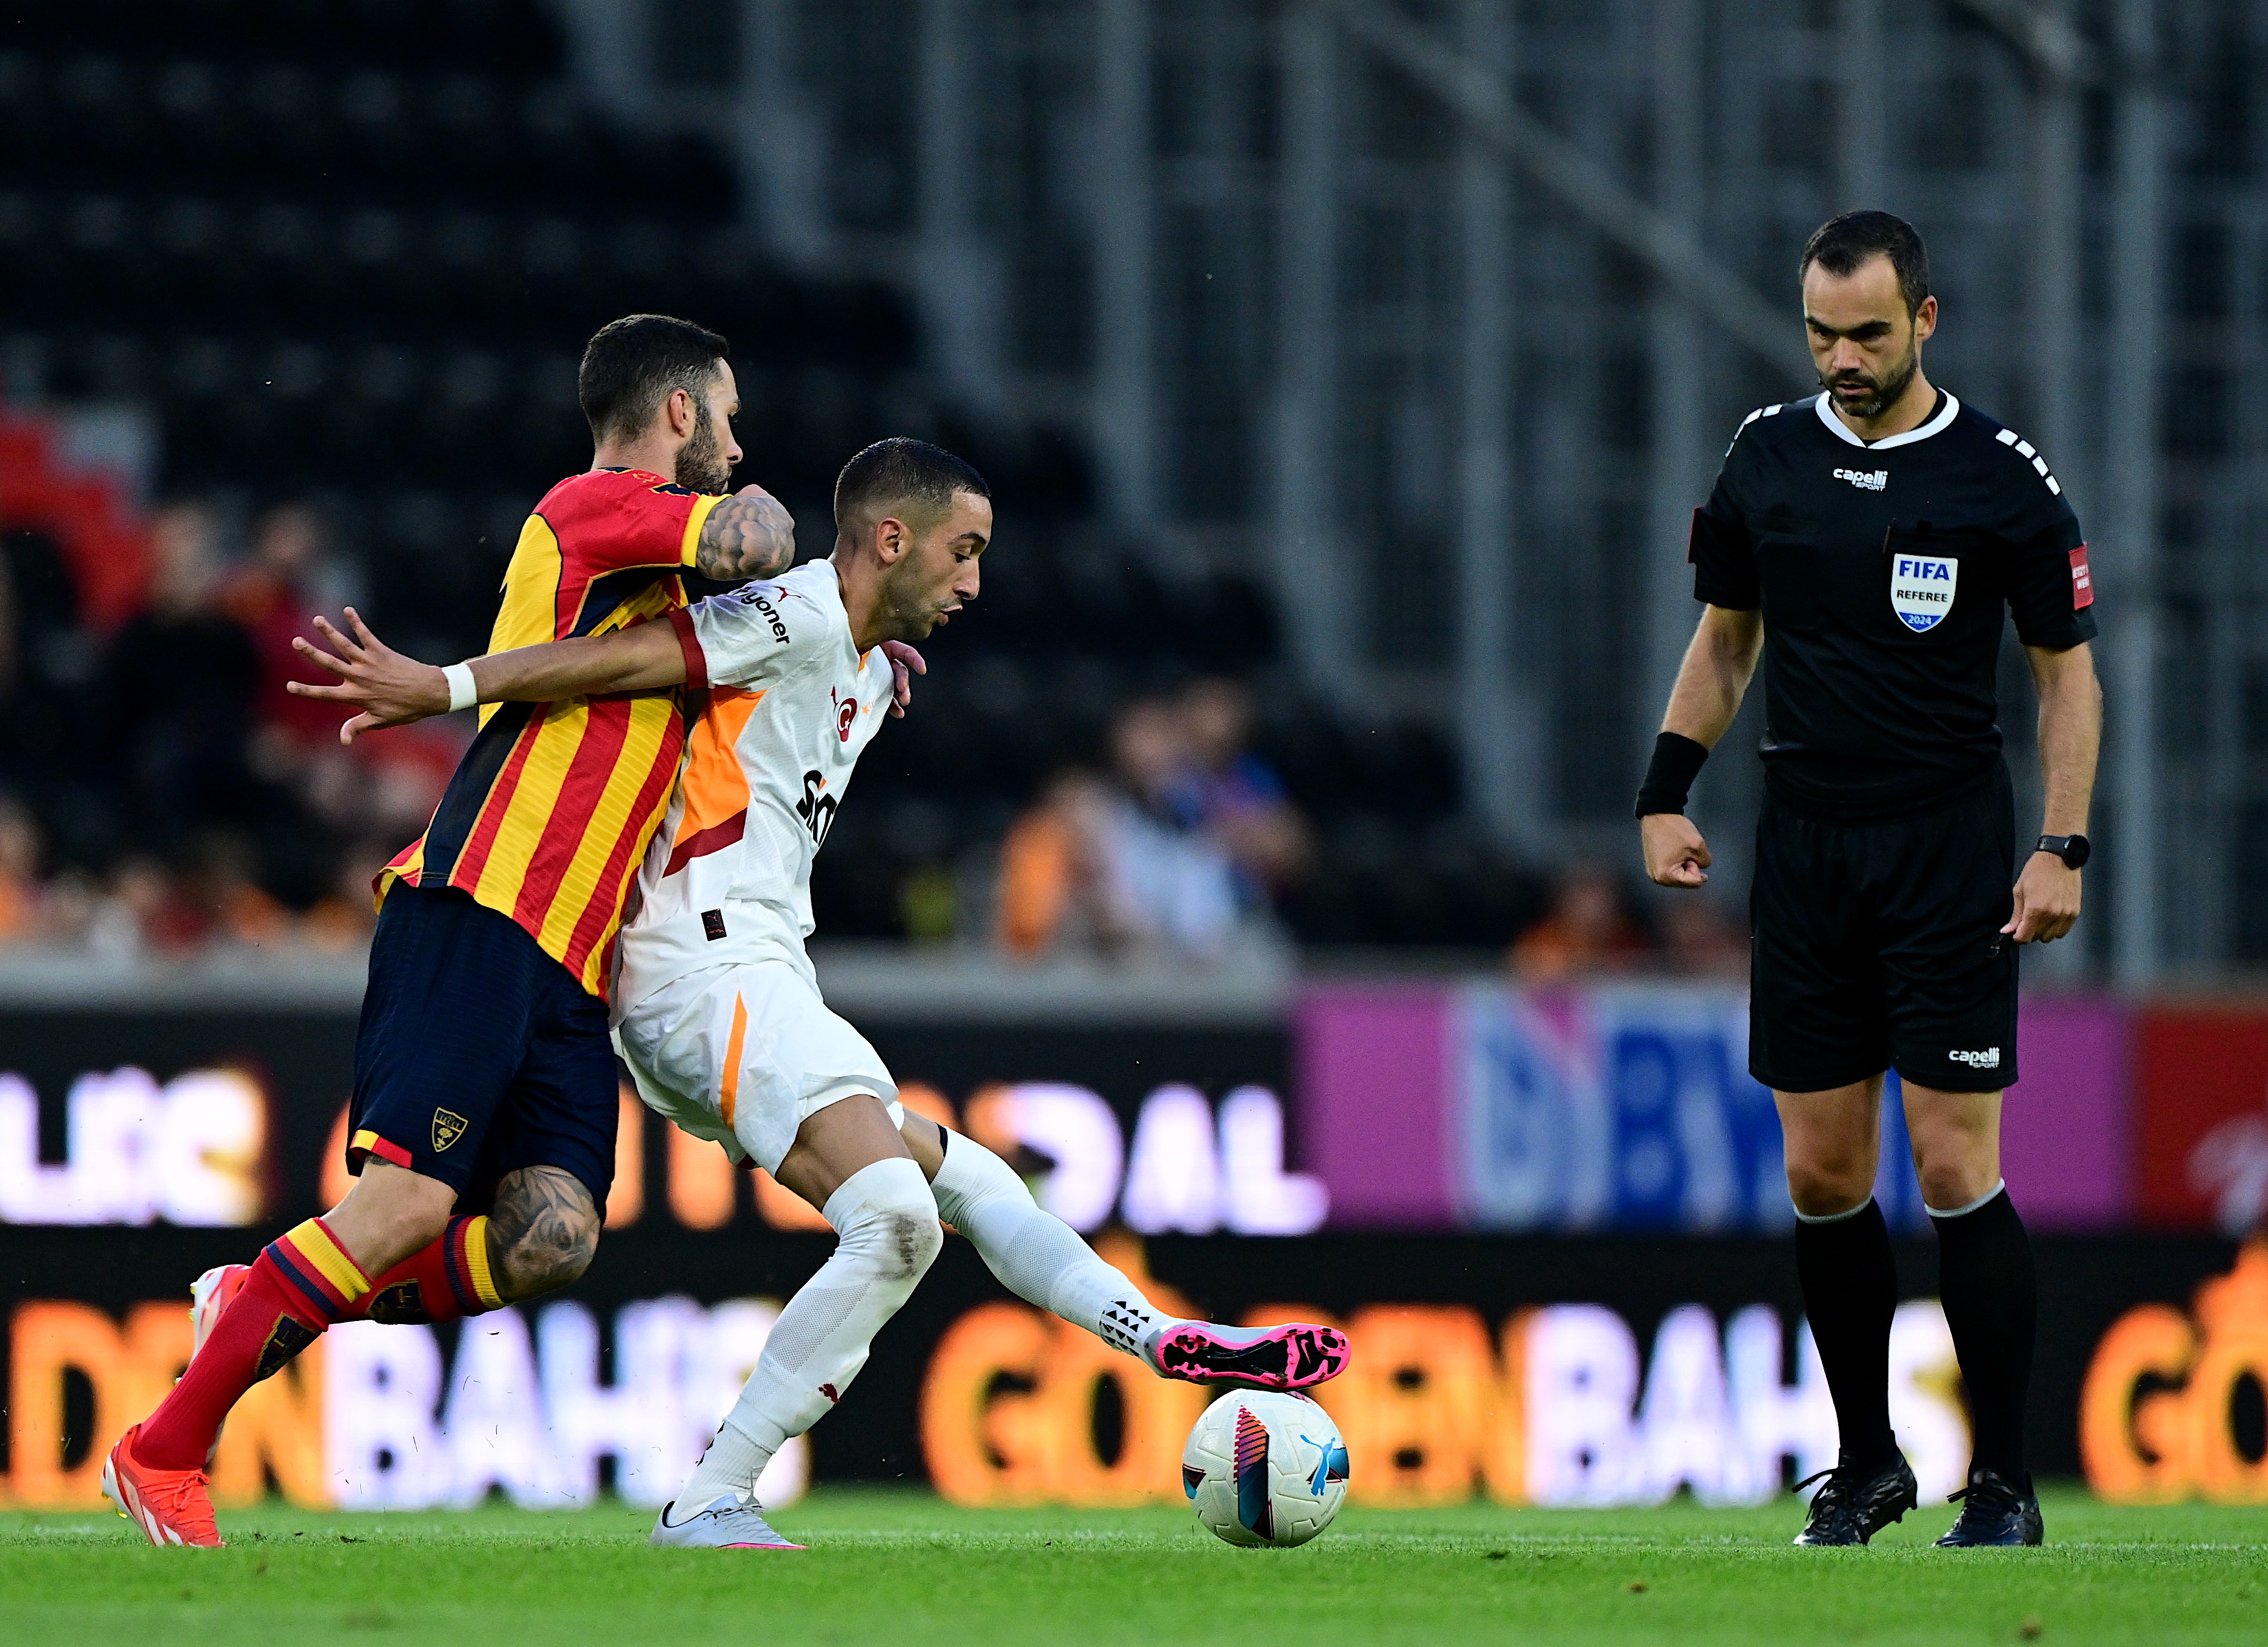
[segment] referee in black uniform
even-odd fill
[[[1999,1167],[2000,1091],[2016,1080],[2017,945],[2060,938],[2077,918],[2102,707],[2088,643],[2095,633],[2084,539],[2058,482],[2029,442],[1929,383],[1919,357],[1938,319],[1920,237],[1898,217],[1867,210],[1836,217],[1810,238],[1800,262],[1806,326],[1824,393],[1751,413],[1737,432],[1709,502],[1695,514],[1690,554],[1704,616],[1683,661],[1638,805],[1647,873],[1665,886],[1699,886],[1712,855],[1683,809],[1694,776],[1732,722],[1761,652],[1766,680],[1765,783],[1752,888],[1751,1073],[1772,1090],[1783,1126],[1801,1290],[1839,1420],[1841,1455],[1812,1502],[1799,1544],[1862,1544],[1917,1503],[1917,1487],[1889,1423],[1886,1360],[1897,1284],[1886,1223],[1874,1200],[1884,1070],[1898,1070],[1919,1184],[1940,1242],[1941,1295],[1974,1416],[1974,1451],[1960,1517],[1940,1545],[2038,1544],[2043,1532],[2021,1443],[2036,1313],[2034,1260]],[[2012,612],[2038,691],[2045,831],[2020,863],[1994,689],[2004,612]]]

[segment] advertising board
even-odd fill
[[[1302,1130],[1337,1227],[1404,1229],[1780,1231],[1791,1223],[1772,1096],[1747,1074],[1747,996],[1737,987],[1659,982],[1607,982],[1535,991],[1499,986],[1322,986],[1299,1004],[1293,1048]],[[2050,996],[2026,1001],[2018,1029],[2023,1078],[2009,1089],[2004,1109],[2004,1164],[2029,1220],[2037,1228],[2080,1231],[2121,1227],[2131,1208],[2132,1082],[2127,1010],[2102,997]],[[1893,1226],[1919,1231],[1926,1223],[1911,1164],[1895,1071],[1886,1079],[1879,1200]],[[2263,1032],[2264,1083],[2268,1083],[2268,1032]]]
[[[2268,1011],[2253,1004],[2165,1003],[2144,1007],[2135,1024],[2137,1099],[2140,1124],[2135,1147],[2136,1212],[2142,1224],[2159,1228],[2212,1227],[2235,1236],[2268,1218]]]
[[[1749,1502],[1828,1459],[1835,1445],[1778,1218],[1777,1138],[1740,1066],[1737,994],[1630,987],[1543,1001],[1498,989],[1317,992],[1283,1033],[1264,1027],[872,1025],[913,1102],[984,1137],[1029,1174],[1040,1196],[1177,1303],[1233,1320],[1318,1315],[1346,1325],[1358,1357],[1327,1400],[1356,1448],[1358,1502],[1646,1503],[1680,1490],[1710,1502]],[[232,1419],[217,1470],[225,1497],[274,1488],[308,1503],[400,1506],[470,1503],[492,1491],[535,1505],[666,1495],[758,1352],[776,1308],[824,1259],[831,1239],[808,1208],[625,1101],[609,1225],[591,1274],[570,1293],[451,1329],[357,1327],[330,1335]],[[0,1309],[6,1310],[6,1498],[26,1504],[91,1502],[96,1445],[158,1400],[187,1352],[186,1287],[333,1198],[353,1023],[347,1013],[55,1011],[0,1015]],[[765,1490],[784,1502],[804,1479],[925,1479],[965,1502],[1108,1504],[1177,1491],[1168,1453],[1201,1401],[1009,1298],[956,1240],[826,1425],[777,1460]],[[2080,1471],[2113,1496],[2229,1495],[2258,1490],[2259,1261],[2235,1268],[2225,1239],[2056,1234],[2051,1216],[2038,1243],[2043,1310],[2031,1447],[2043,1474]],[[2112,1221],[2124,1203],[2125,1019],[2083,1003],[2027,1013],[2026,1082],[2010,1103],[2010,1169],[2073,1225]],[[1884,1191],[1902,1230],[1897,1421],[1926,1476],[1957,1475],[1965,1433],[1927,1238],[1912,1238],[1918,1209]],[[2214,1092],[2258,1094],[2242,1022],[2219,1030]],[[2228,1118],[2203,1109],[2183,1123],[2190,1158]],[[2215,1203],[2151,1202],[2192,1227]]]

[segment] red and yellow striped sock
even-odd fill
[[[306,1220],[275,1240],[261,1255],[276,1265],[285,1278],[298,1289],[326,1326],[360,1314],[358,1305],[372,1287],[370,1279],[330,1232],[321,1217]]]
[[[443,1236],[376,1279],[358,1313],[385,1323],[438,1323],[490,1312],[504,1305],[490,1269],[486,1215],[453,1217]]]
[[[298,1225],[263,1251],[178,1384],[141,1428],[134,1454],[141,1464],[160,1469],[201,1468],[230,1408],[254,1384],[278,1371],[331,1324],[353,1316],[370,1289],[369,1280],[319,1217]]]

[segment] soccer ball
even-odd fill
[[[1336,1516],[1347,1491],[1349,1457],[1339,1430],[1326,1410],[1305,1394],[1233,1391],[1214,1401],[1195,1424],[1184,1448],[1182,1481],[1201,1523],[1224,1540],[1238,1546],[1289,1548],[1305,1543],[1323,1531]]]

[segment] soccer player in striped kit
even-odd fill
[[[488,710],[425,834],[386,867],[357,1050],[349,1155],[358,1182],[338,1206],[280,1236],[248,1266],[227,1265],[202,1277],[193,1295],[198,1348],[182,1379],[153,1414],[116,1442],[105,1464],[104,1489],[154,1544],[220,1544],[204,1469],[229,1408],[338,1320],[440,1321],[478,1313],[571,1283],[591,1261],[612,1176],[619,1099],[604,996],[625,900],[669,804],[688,731],[681,693],[663,692],[517,703]],[[724,338],[679,319],[635,314],[594,335],[579,365],[578,395],[595,438],[593,467],[554,486],[528,518],[507,570],[491,649],[610,633],[683,607],[682,571],[727,582],[780,572],[793,560],[792,521],[761,487],[722,496],[741,454],[729,426],[738,397]]]

